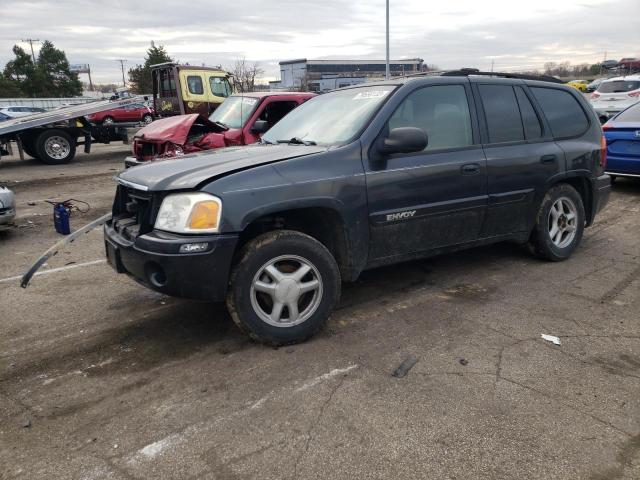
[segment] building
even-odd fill
[[[363,83],[369,79],[379,79],[385,77],[386,64],[385,60],[319,60],[298,59],[279,62],[280,68],[280,81],[270,82],[271,89],[305,89],[321,92],[359,83]],[[425,69],[424,60],[419,58],[390,61],[390,76],[401,76],[421,72]]]

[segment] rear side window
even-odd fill
[[[524,133],[517,100],[512,86],[508,85],[479,85],[479,90],[485,112],[486,121],[487,123],[490,143],[498,143],[520,141],[524,141]]]
[[[189,93],[197,95],[203,95],[204,91],[202,79],[200,76],[187,76],[187,82]]]
[[[534,87],[530,88],[539,103],[548,122],[552,133],[555,138],[573,137],[578,136],[585,132],[589,126],[589,122],[585,112],[579,104],[577,99],[570,93],[566,91],[552,88]]]
[[[473,140],[470,113],[465,90],[461,85],[446,85],[421,88],[409,94],[390,118],[388,124],[389,129],[401,127],[415,127],[423,129],[428,135],[428,143],[426,150],[467,147],[473,144]]]
[[[598,93],[624,93],[638,89],[640,89],[640,81],[631,81],[618,80],[614,81],[610,81],[602,82],[598,89]]]
[[[539,119],[529,99],[522,88],[517,86],[518,87],[514,87],[519,107],[526,138],[528,140],[536,140],[542,138],[542,127]]]

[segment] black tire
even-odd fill
[[[25,153],[33,158],[38,159],[39,159],[38,152],[37,154],[36,142],[34,138],[29,137],[22,140],[22,146]]]
[[[63,130],[55,129],[47,130],[40,134],[37,139],[35,144],[38,157],[43,163],[47,164],[56,165],[69,163],[75,157],[76,145],[76,139]]]
[[[563,183],[554,186],[545,194],[536,217],[536,222],[528,244],[530,251],[538,257],[552,261],[563,261],[570,257],[579,244],[583,236],[585,221],[585,212],[581,195],[570,185]],[[555,221],[551,211],[561,198],[564,206],[565,224],[573,221],[568,219],[572,208],[568,208],[569,204],[573,204],[575,219],[573,226],[575,227],[573,238],[569,241],[569,232],[556,234],[561,236],[556,238],[556,244],[551,237],[554,223],[563,223],[562,214]]]
[[[147,124],[151,123],[154,119],[152,115],[150,114],[144,114],[142,118],[142,123],[146,125]]]
[[[611,184],[615,183],[616,179],[617,181],[617,176],[615,175],[610,175],[610,178]]]
[[[227,299],[227,307],[234,322],[254,339],[260,342],[276,346],[301,342],[311,337],[326,323],[339,299],[341,287],[341,279],[339,270],[334,258],[324,245],[306,234],[289,230],[280,230],[266,233],[252,240],[244,246],[232,271]],[[266,312],[261,306],[271,298],[273,307],[275,302],[274,297],[253,290],[255,278],[259,280],[265,278],[258,276],[270,262],[285,257],[294,257],[304,261],[312,268],[307,276],[302,277],[299,281],[312,283],[314,278],[319,277],[319,287],[314,291],[301,294],[294,307],[300,310],[300,319],[307,312],[308,317],[299,323],[288,326],[273,326],[259,315],[273,315],[273,310]],[[289,307],[285,306],[280,310],[290,318]],[[288,258],[283,261],[285,268]],[[288,321],[284,316],[282,321]]]

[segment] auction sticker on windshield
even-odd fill
[[[370,91],[366,91],[357,93],[353,98],[353,100],[369,99],[374,98],[378,98],[386,96],[389,92],[389,90],[372,90]]]

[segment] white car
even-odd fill
[[[590,96],[590,103],[599,116],[608,118],[634,104],[640,101],[640,75],[628,75],[630,76],[617,77],[603,80],[594,93]]]
[[[42,108],[37,107],[23,106],[6,106],[4,107],[0,107],[0,112],[8,116],[8,117],[15,118],[30,115],[37,113],[46,112],[46,110]]]
[[[10,227],[15,217],[15,200],[14,193],[10,190],[5,187],[0,185],[0,231],[4,230]]]

